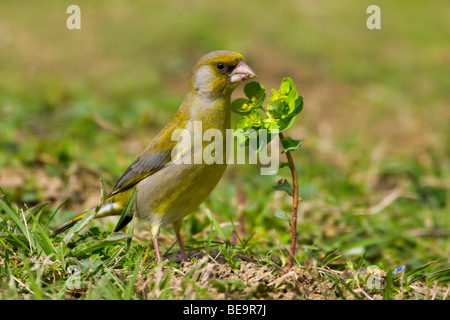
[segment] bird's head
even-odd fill
[[[255,73],[252,70],[245,62],[243,56],[238,53],[230,51],[214,51],[205,55],[198,61],[193,70],[190,83],[191,90],[194,90],[200,94],[212,97],[225,96],[229,96],[232,92],[242,81],[256,77]]]

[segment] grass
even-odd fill
[[[25,3],[12,5],[0,4],[0,46],[9,50],[0,50],[0,189],[0,296],[1,300],[36,299],[449,299],[450,164],[449,115],[448,18],[443,10],[444,0],[426,4],[413,0],[407,7],[387,1],[378,1],[382,11],[382,30],[369,31],[365,26],[367,2],[313,3],[228,2],[217,6],[198,0],[189,10],[180,4],[136,2],[82,4],[82,31],[65,29],[65,3]],[[265,88],[276,88],[283,77],[290,76],[306,99],[304,109],[288,135],[305,141],[294,155],[299,176],[300,196],[297,250],[293,270],[286,271],[289,243],[289,217],[280,212],[291,212],[291,199],[287,194],[271,189],[282,178],[289,179],[290,171],[283,167],[276,176],[260,176],[255,165],[232,165],[208,200],[184,221],[182,233],[188,250],[198,255],[187,265],[174,262],[178,248],[171,230],[162,230],[161,247],[168,260],[156,265],[152,251],[143,262],[149,241],[145,224],[136,219],[132,229],[122,234],[111,233],[118,220],[95,220],[76,234],[51,239],[51,231],[83,210],[100,202],[99,176],[100,172],[108,189],[174,113],[183,98],[190,67],[201,54],[221,47],[242,52]],[[404,265],[405,270],[392,275],[393,270]],[[244,96],[239,88],[233,97]]]

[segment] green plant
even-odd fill
[[[303,96],[298,94],[297,88],[291,78],[287,77],[282,80],[279,90],[271,89],[272,96],[267,98],[270,103],[263,105],[266,97],[266,89],[259,83],[254,81],[247,84],[244,88],[244,92],[247,98],[239,98],[233,101],[231,107],[234,112],[244,116],[237,124],[238,140],[240,140],[242,145],[248,146],[250,138],[258,138],[257,150],[260,150],[278,133],[283,149],[281,152],[286,154],[287,162],[282,162],[280,167],[286,166],[290,169],[292,178],[292,186],[285,180],[279,181],[281,182],[272,189],[286,191],[292,198],[292,213],[290,226],[291,228],[291,245],[289,253],[288,269],[292,267],[293,263],[297,239],[297,221],[299,197],[299,189],[297,171],[293,157],[292,152],[300,148],[303,140],[297,140],[288,136],[284,136],[283,132],[292,126],[297,116],[303,109]]]

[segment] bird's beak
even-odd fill
[[[231,83],[235,83],[254,78],[256,77],[256,75],[250,67],[243,61],[241,61],[230,74],[230,81]]]

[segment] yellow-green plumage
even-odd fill
[[[173,224],[180,246],[182,257],[186,259],[179,232],[182,219],[202,203],[218,183],[226,168],[225,159],[221,164],[217,163],[207,164],[203,161],[198,164],[191,162],[191,164],[175,163],[172,157],[172,150],[177,146],[178,140],[172,141],[172,137],[176,129],[186,129],[194,139],[202,139],[203,133],[209,129],[217,129],[226,137],[225,129],[230,128],[230,107],[231,93],[242,81],[255,76],[251,69],[245,64],[244,59],[240,54],[228,51],[214,51],[201,58],[194,67],[189,83],[189,90],[184,101],[172,119],[152,141],[144,151],[125,172],[108,196],[106,201],[96,217],[101,217],[113,215],[121,215],[123,209],[135,188],[137,189],[136,197],[129,214],[136,214],[138,218],[148,221],[153,237],[158,259],[157,240],[160,227],[169,223]],[[82,217],[86,212],[56,230],[54,234],[64,231]],[[190,149],[194,160],[194,151],[201,152],[211,142],[203,141],[201,149],[193,148],[193,140]],[[200,121],[202,129],[201,136],[194,136],[195,121]],[[224,149],[224,158],[226,153]]]

